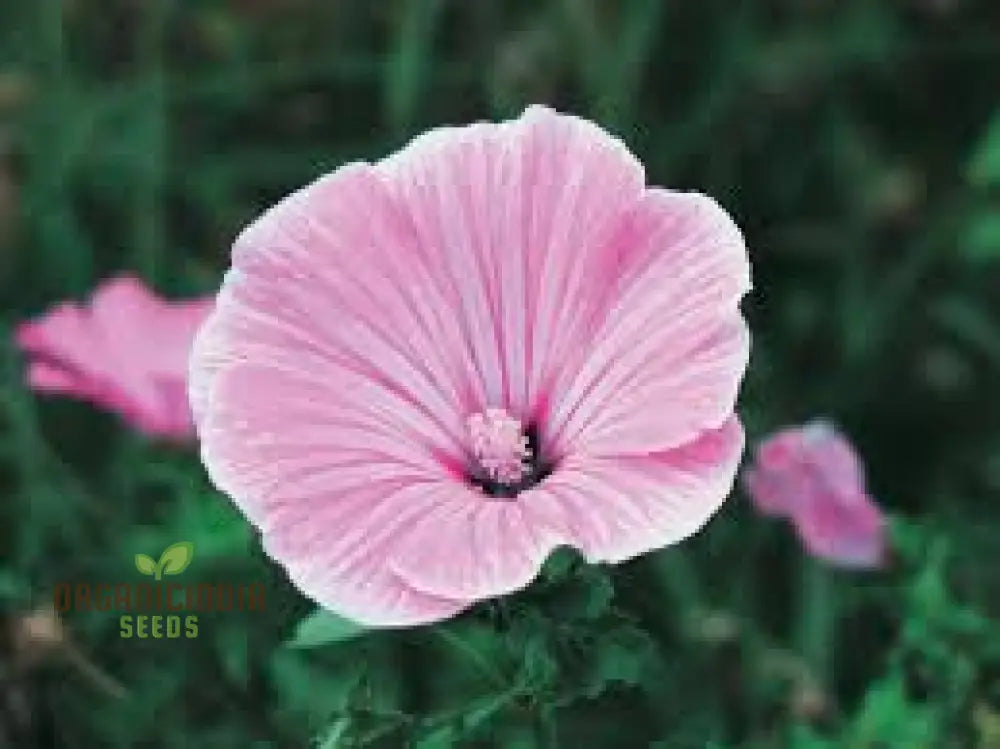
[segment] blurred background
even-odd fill
[[[703,747],[1000,747],[1000,503],[1000,5],[990,0],[527,1],[193,0],[3,0],[0,11],[0,747]],[[436,628],[375,634],[309,649],[283,645],[312,607],[263,556],[245,520],[209,485],[192,447],[145,439],[86,402],[40,397],[24,384],[24,359],[12,340],[14,326],[65,299],[84,300],[102,278],[132,271],[166,297],[192,297],[218,288],[234,234],[275,199],[349,160],[380,158],[431,125],[513,117],[534,101],[590,117],[623,138],[644,163],[651,183],[712,194],[744,228],[754,265],[755,291],[746,301],[755,347],[741,403],[751,442],[778,427],[825,415],[838,423],[864,456],[870,491],[891,518],[891,562],[881,571],[853,572],[815,565],[787,525],[759,517],[739,490],[703,532],[684,544],[613,569],[548,569],[544,580],[510,604],[527,608],[509,629],[495,627],[492,609]],[[268,588],[267,612],[206,615],[197,640],[122,640],[115,617],[104,612],[54,614],[47,609],[57,582],[127,579],[137,551],[153,554],[182,538],[197,544],[191,579],[261,581]],[[533,687],[510,695],[513,672]]]

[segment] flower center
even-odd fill
[[[471,415],[467,420],[467,427],[471,441],[472,451],[481,470],[484,474],[483,478],[492,483],[510,486],[520,483],[530,469],[529,463],[532,453],[520,421],[510,415],[503,408],[488,408],[484,412]]]

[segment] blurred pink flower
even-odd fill
[[[135,277],[123,276],[102,283],[86,306],[71,302],[61,303],[40,318],[21,324],[16,331],[16,341],[29,359],[28,384],[40,392],[62,394],[84,399],[122,415],[132,426],[148,435],[181,440],[194,435],[186,388],[187,360],[196,330],[212,308],[212,298],[177,301],[161,300]]]
[[[842,566],[864,568],[881,566],[885,557],[885,522],[882,512],[866,491],[862,465],[851,445],[832,425],[824,421],[814,421],[804,426],[782,429],[760,443],[756,449],[754,465],[745,472],[744,484],[757,509],[765,514],[786,517],[791,520],[810,554]]]
[[[304,592],[335,611],[368,625],[401,625],[441,620],[478,601],[526,586],[554,546],[573,545],[591,560],[617,562],[685,538],[704,524],[730,491],[744,441],[733,407],[748,357],[749,336],[737,304],[750,285],[748,257],[739,231],[718,204],[702,195],[645,187],[643,168],[622,144],[590,122],[534,106],[516,121],[434,129],[378,164],[351,163],[281,201],[240,235],[214,312],[199,333],[192,356],[191,396],[206,466],[215,481],[261,529],[265,548]]]

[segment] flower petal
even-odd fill
[[[408,585],[431,595],[478,599],[506,594],[524,587],[534,578],[548,554],[560,544],[578,547],[591,562],[617,562],[679,541],[697,531],[721,505],[730,491],[743,446],[742,429],[734,418],[719,428],[678,449],[648,456],[569,460],[538,486],[510,500],[493,500],[480,496],[448,496],[425,512],[398,550],[391,551],[393,568]]]
[[[617,299],[594,336],[593,344],[578,355],[579,366],[570,366],[554,390],[559,396],[553,408],[550,428],[557,453],[622,454],[662,451],[684,444],[704,430],[717,428],[730,417],[749,355],[749,335],[737,303],[750,287],[749,265],[741,234],[730,218],[714,201],[701,195],[650,189],[633,215],[622,226],[614,241],[623,254],[619,272],[613,279]]]
[[[211,307],[212,299],[198,299],[174,302],[159,299],[135,277],[123,276],[101,283],[86,307],[73,303],[61,303],[38,319],[18,326],[15,339],[30,359],[28,374],[30,384],[38,390],[83,398],[123,416],[134,427],[147,434],[171,438],[188,438],[192,429],[185,388],[188,350],[197,328]]]
[[[743,432],[738,420],[731,418],[716,430],[705,432],[690,443],[671,450],[645,455],[570,459],[537,488],[525,493],[524,506],[535,526],[560,534],[566,543],[578,547],[591,562],[619,562],[648,551],[679,542],[699,530],[719,508],[730,492],[743,449]]]
[[[395,550],[413,533],[413,526],[434,502],[449,501],[459,485],[445,482],[418,484],[388,481],[372,481],[326,497],[325,501],[288,501],[270,517],[270,531],[264,535],[264,548],[287,569],[290,578],[302,592],[323,605],[357,622],[370,626],[403,626],[434,622],[451,616],[470,606],[472,601],[432,595],[417,590],[399,578],[390,565]]]
[[[885,561],[885,521],[880,509],[868,494],[860,493],[845,497],[814,497],[793,516],[793,522],[806,548],[810,554],[846,567],[869,568],[880,566]]]
[[[402,439],[387,424],[358,404],[372,404],[362,381],[347,390],[355,399],[329,397],[328,383],[307,366],[292,371],[280,360],[226,367],[214,380],[210,409],[201,420],[203,459],[217,485],[229,494],[262,531],[264,547],[288,570],[290,577],[308,596],[356,621],[373,625],[402,625],[443,618],[463,609],[469,602],[419,593],[397,578],[389,567],[392,550],[444,491],[461,494],[466,488],[447,474],[417,441]]]
[[[816,420],[802,426],[786,427],[770,435],[756,447],[754,464],[745,473],[744,483],[755,506],[764,514],[788,517],[792,521],[809,553],[839,565],[850,567],[876,567],[884,561],[885,545],[885,520],[879,507],[866,491],[862,462],[850,443],[829,422]]]
[[[26,379],[30,387],[37,391],[43,392],[80,395],[86,393],[87,397],[93,397],[97,394],[92,390],[92,383],[81,377],[79,373],[66,368],[62,368],[50,363],[42,361],[38,361],[29,363]]]
[[[462,335],[481,383],[474,402],[462,404],[467,414],[498,405],[528,423],[535,418],[534,405],[547,400],[546,390],[570,353],[587,343],[586,325],[606,303],[607,241],[623,215],[640,199],[644,180],[643,168],[622,143],[585,120],[556,113],[544,107],[530,107],[520,119],[502,124],[479,124],[461,128],[442,128],[429,132],[377,166],[391,184],[414,229],[419,263],[428,278],[435,279],[442,298],[462,322]]]
[[[430,507],[416,522],[400,548],[392,551],[392,568],[407,585],[429,594],[464,599],[482,599],[506,594],[524,587],[534,578],[548,554],[565,539],[556,527],[538,526],[528,505],[534,492],[529,490],[512,500],[490,498],[475,489],[443,495],[441,501]]]

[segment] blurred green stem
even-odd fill
[[[75,646],[70,643],[64,647],[64,654],[68,661],[87,679],[96,687],[108,695],[117,699],[123,699],[129,696],[129,690],[120,682],[102,669],[89,659]]]
[[[166,28],[171,4],[168,0],[147,3],[138,38],[138,75],[142,78],[138,85],[148,93],[137,102],[139,109],[136,114],[142,134],[143,152],[140,157],[133,204],[133,255],[136,268],[149,280],[155,280],[159,274],[163,255],[167,117],[166,106],[166,74],[164,61]]]
[[[415,125],[416,115],[421,95],[425,91],[428,77],[427,70],[433,62],[433,42],[442,6],[441,0],[410,0],[403,4],[401,16],[399,20],[393,51],[390,57],[385,79],[385,105],[389,126],[397,138],[409,133]]]
[[[495,686],[501,689],[509,688],[510,681],[472,646],[459,636],[446,627],[431,627],[426,630],[437,637],[468,660],[483,676]]]
[[[555,711],[544,706],[539,706],[537,722],[539,746],[543,749],[558,749],[559,745],[558,728],[554,712]]]
[[[822,686],[828,686],[833,674],[832,648],[834,643],[836,616],[836,586],[831,570],[820,561],[812,558],[804,558],[799,595],[798,636],[798,649],[807,662],[814,677]]]
[[[46,92],[33,107],[30,127],[27,134],[29,169],[24,195],[27,213],[32,216],[38,233],[32,250],[40,254],[42,267],[59,270],[49,277],[50,285],[62,293],[83,291],[90,282],[92,273],[92,258],[88,247],[76,241],[75,220],[65,191],[68,179],[67,144],[74,122],[68,102],[70,91],[67,72],[62,0],[37,0],[34,6],[33,62],[39,88]],[[67,252],[68,243],[74,243],[75,251]]]
[[[663,0],[637,0],[623,5],[616,29],[610,32],[600,15],[602,9],[599,4],[577,0],[563,0],[561,7],[566,24],[576,38],[578,66],[589,95],[593,102],[593,113],[596,119],[619,134],[634,127],[634,110],[641,86],[643,74],[648,64],[661,23],[666,4]]]
[[[673,600],[678,610],[689,614],[701,608],[702,598],[697,579],[697,574],[685,550],[681,548],[675,547],[656,554],[654,563],[657,577],[662,586]]]
[[[337,749],[341,745],[341,741],[350,726],[350,720],[346,715],[337,720],[334,724],[320,740],[318,749]]]

